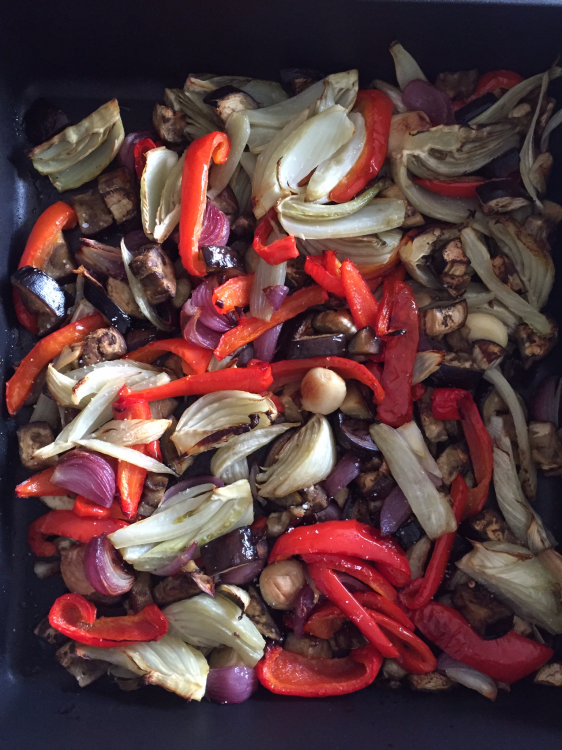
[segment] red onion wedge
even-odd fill
[[[279,336],[283,325],[282,323],[266,331],[254,340],[254,356],[255,358],[264,362],[269,362],[273,359]]]
[[[207,677],[206,696],[209,700],[222,704],[232,704],[241,703],[248,699],[257,689],[259,684],[257,676],[254,669],[246,666],[230,666],[210,670]]]
[[[117,596],[127,593],[135,583],[135,576],[131,568],[122,561],[119,554],[108,539],[104,532],[102,535],[91,539],[86,546],[84,557],[84,569],[87,580],[96,591],[107,596]]]
[[[200,311],[198,308],[195,315],[189,315],[182,309],[180,320],[182,335],[185,340],[205,349],[213,350],[217,347],[221,337],[220,333],[212,330],[199,321]]]
[[[324,482],[324,486],[329,495],[333,497],[342,489],[348,486],[351,481],[360,473],[360,460],[349,451],[340,460]]]
[[[332,501],[326,508],[322,510],[315,513],[315,518],[316,522],[320,523],[328,521],[332,521],[341,520],[342,511],[336,502]]]
[[[562,380],[557,376],[551,375],[543,379],[539,384],[530,405],[531,416],[534,421],[545,422],[552,422],[558,430],[559,423],[559,414],[562,386]]]
[[[307,583],[298,594],[293,616],[293,628],[297,638],[302,638],[304,633],[304,625],[314,605],[314,593],[311,587]]]
[[[430,83],[420,79],[416,79],[409,82],[404,89],[402,93],[403,104],[411,111],[422,111],[428,116],[431,122],[432,126],[455,124],[455,118],[452,103],[449,97]]]
[[[112,505],[116,490],[115,472],[109,462],[100,456],[79,449],[75,449],[65,455],[55,469],[53,476],[53,483],[60,487],[83,496],[100,506],[108,508]]]
[[[219,281],[215,277],[210,277],[201,283],[193,292],[190,300],[187,301],[183,307],[184,312],[194,314],[196,308],[200,308],[200,313],[199,322],[214,331],[217,331],[222,333],[232,328],[235,322],[231,315],[220,314],[216,309],[212,301],[213,292]]]
[[[287,296],[289,291],[289,287],[283,284],[279,285],[275,285],[266,287],[262,290],[275,313],[279,308]]]
[[[382,536],[387,536],[396,532],[401,525],[410,517],[412,511],[408,501],[402,490],[397,485],[384,500],[381,510],[380,519],[380,528]]]
[[[230,232],[230,224],[226,215],[216,206],[212,202],[208,200],[206,205],[201,232],[198,241],[199,247],[211,245],[222,246],[226,246]]]
[[[180,572],[181,568],[189,562],[193,558],[197,546],[197,542],[193,542],[187,549],[183,551],[170,563],[152,572],[153,575],[165,577],[175,575]]]
[[[126,248],[133,256],[145,245],[150,243],[150,240],[145,235],[143,230],[139,229],[137,230],[133,230],[127,233],[123,238]]]
[[[483,673],[469,667],[459,661],[453,659],[443,652],[438,658],[437,663],[438,670],[445,673],[450,679],[471,689],[475,690],[492,701],[497,697],[498,690],[496,682],[491,678]]]
[[[132,175],[136,175],[134,164],[134,149],[136,144],[141,140],[145,138],[156,138],[154,131],[137,131],[127,135],[123,141],[116,158],[120,166],[124,166],[130,171]]]

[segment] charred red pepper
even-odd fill
[[[326,659],[312,658],[286,651],[280,646],[267,646],[264,657],[256,666],[256,673],[261,684],[273,693],[314,698],[353,693],[373,683],[378,673],[383,659],[377,649],[370,645],[351,651],[349,656],[338,659]]]
[[[43,271],[51,254],[58,241],[61,231],[73,228],[77,223],[77,215],[73,208],[60,200],[46,209],[38,218],[30,234],[17,268],[31,266]],[[28,330],[33,333],[37,333],[37,319],[35,315],[27,310],[18,291],[14,289],[13,294],[14,305],[18,321]]]
[[[438,180],[413,177],[413,181],[420,186],[434,193],[445,196],[455,198],[477,198],[478,196],[476,189],[482,185],[486,181],[482,178],[475,177],[459,178],[452,180]]]
[[[355,324],[359,329],[370,326],[374,331],[376,327],[378,304],[370,289],[358,269],[353,262],[348,259],[343,262],[341,270],[341,276],[346,298]]]
[[[465,513],[465,517],[469,517],[481,511],[487,499],[493,472],[493,452],[490,436],[483,422],[471,393],[462,389],[435,389],[432,398],[432,411],[436,419],[449,420],[460,419],[469,450],[477,483],[477,487],[469,489]]]
[[[104,325],[104,317],[98,312],[63,327],[40,340],[26,357],[22,360],[15,373],[6,385],[6,402],[9,413],[13,416],[21,407],[30,393],[34,383],[41,371],[45,367],[68,345],[82,341],[88,334]]]
[[[551,648],[524,637],[512,631],[501,637],[493,640],[486,640],[475,632],[464,617],[455,609],[436,602],[429,602],[425,607],[416,611],[413,617],[414,623],[423,635],[453,658],[501,682],[512,683],[532,673],[550,659],[554,653]]]
[[[143,172],[146,165],[146,154],[150,151],[162,145],[160,141],[154,141],[150,138],[147,137],[140,140],[134,145],[134,166],[137,177],[140,181],[142,177]]]
[[[454,532],[442,536],[436,540],[432,556],[423,577],[416,579],[400,592],[399,597],[402,604],[411,610],[418,609],[424,606],[433,598],[442,582],[450,556],[456,533]],[[463,477],[459,473],[453,481],[451,491],[452,507],[458,525],[462,521],[468,497],[468,488]]]
[[[489,93],[491,93],[499,89],[504,89],[509,90],[524,80],[522,76],[513,71],[505,70],[491,71],[482,75],[479,80],[474,94],[464,99],[458,99],[453,101],[453,106],[455,110]]]
[[[282,535],[276,542],[270,555],[269,562],[273,562],[286,559],[295,555],[322,554],[348,555],[366,560],[370,560],[377,564],[378,569],[393,586],[402,586],[410,581],[411,574],[408,559],[399,546],[392,540],[382,537],[379,531],[373,527],[354,520],[329,521],[295,529]]]
[[[325,367],[333,370],[344,379],[355,379],[372,389],[375,403],[380,403],[384,397],[384,392],[378,379],[364,365],[342,357],[329,356],[292,360],[284,360],[272,363],[271,368],[273,379],[273,388],[276,389],[290,382],[302,379],[311,368],[320,367]]]
[[[229,279],[223,284],[214,289],[212,299],[214,305],[219,312],[223,314],[231,312],[236,308],[241,308],[248,307],[250,303],[250,294],[255,275],[253,273]]]
[[[383,422],[394,427],[398,427],[412,420],[413,413],[412,384],[413,371],[419,339],[419,323],[417,307],[411,286],[395,278],[393,282],[395,291],[390,320],[390,327],[393,332],[403,331],[387,338],[384,357],[384,366],[381,383],[385,396],[377,411],[377,417]]]
[[[237,349],[254,340],[264,332],[300,314],[312,306],[321,304],[327,300],[328,296],[325,290],[317,285],[313,285],[296,291],[285,299],[277,311],[273,313],[269,321],[253,317],[243,319],[233,328],[222,335],[218,346],[215,350],[215,356],[220,360]]]
[[[393,107],[391,100],[381,91],[371,89],[358,91],[354,109],[364,117],[366,132],[366,138],[364,147],[356,162],[350,170],[329,194],[330,200],[339,203],[347,202],[367,185],[378,173],[386,158]]]
[[[394,588],[381,573],[380,573],[371,565],[358,557],[340,554],[307,554],[301,554],[302,559],[308,564],[317,563],[326,565],[332,570],[349,574],[368,586],[379,595],[392,602],[397,601],[397,594]]]
[[[169,352],[177,355],[189,365],[196,374],[205,373],[212,357],[212,352],[197,346],[181,338],[176,339],[156,340],[125,355],[122,359],[128,359],[139,362],[150,363],[154,362],[161,355]]]
[[[267,213],[260,222],[256,229],[253,244],[253,248],[261,258],[271,265],[276,265],[298,257],[299,253],[294,236],[290,235],[277,240],[267,246],[265,244],[273,228],[272,222],[276,217],[276,212],[273,207]]]
[[[257,393],[261,393],[268,390],[273,381],[270,365],[253,359],[246,368],[233,368],[184,377],[163,385],[141,391],[136,394],[149,401],[153,401],[190,395],[202,395],[224,390],[243,390]]]
[[[66,496],[68,491],[53,484],[51,479],[55,467],[45,470],[31,477],[27,480],[20,484],[14,489],[18,497],[60,496]]]
[[[120,460],[117,467],[117,486],[119,490],[121,507],[126,518],[131,519],[135,517],[142,493],[147,472],[145,468]],[[149,402],[137,394],[126,395],[125,389],[121,389],[120,396],[113,408],[115,420],[144,419],[151,419],[151,414]],[[130,447],[139,452],[149,454],[149,445],[135,445]],[[151,443],[150,452],[153,456],[159,450]]]
[[[413,633],[414,625],[401,609],[386,599],[371,592],[358,592],[354,596],[357,601],[365,610],[368,616],[373,619],[386,636],[398,653],[397,660],[409,673],[421,674],[433,671],[436,667],[436,660],[430,649]],[[315,609],[304,626],[304,632],[309,633],[317,637],[328,639],[338,631],[347,619],[344,613],[335,603],[325,603]]]
[[[155,604],[149,604],[136,614],[124,616],[96,618],[96,606],[81,595],[70,593],[57,598],[49,613],[49,624],[63,634],[76,641],[85,645],[110,648],[137,642],[158,641],[168,632],[168,620]]]
[[[304,271],[318,284],[328,292],[340,297],[345,297],[345,291],[339,268],[336,269],[334,263],[329,269],[326,256],[333,255],[334,260],[339,263],[335,257],[335,251],[326,251],[323,257],[313,256],[306,256]]]
[[[208,173],[211,160],[218,165],[226,162],[230,149],[230,140],[226,134],[217,131],[194,140],[189,146],[185,156],[182,174],[181,195],[180,236],[179,247],[180,257],[185,268],[192,276],[206,276],[206,267],[200,255],[198,241],[201,233],[207,200]]]
[[[63,536],[85,543],[95,536],[99,536],[103,533],[111,534],[115,531],[128,525],[125,521],[111,517],[99,519],[93,518],[81,518],[70,510],[53,510],[35,520],[30,526],[28,532],[28,542],[34,554],[40,557],[48,557],[54,555],[56,551],[56,546],[44,538],[50,536]]]

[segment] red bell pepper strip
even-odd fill
[[[506,70],[490,71],[482,75],[479,79],[475,93],[471,96],[478,98],[486,94],[494,91],[498,89],[510,89],[524,80],[522,76],[514,71]]]
[[[217,164],[225,163],[230,150],[230,138],[224,133],[216,131],[192,141],[186,152],[182,174],[179,254],[183,264],[188,273],[195,276],[205,276],[207,271],[205,264],[200,256],[198,241],[201,233],[207,200],[207,193],[209,166],[211,159]]]
[[[338,356],[327,356],[293,360],[284,360],[272,363],[271,368],[273,379],[273,389],[277,389],[290,382],[302,379],[310,369],[317,367],[325,367],[331,369],[345,379],[355,379],[366,385],[372,389],[375,403],[380,403],[384,397],[384,392],[378,379],[362,364]]]
[[[263,333],[292,318],[307,310],[311,306],[322,304],[328,297],[327,292],[316,284],[296,291],[286,299],[268,321],[253,317],[243,319],[233,328],[222,335],[218,346],[214,352],[217,359],[221,360],[226,356],[237,349],[254,340]]]
[[[413,620],[423,635],[453,658],[501,682],[512,683],[532,673],[550,659],[554,652],[549,647],[524,637],[512,631],[497,639],[486,640],[474,631],[467,621],[457,610],[436,602],[429,602],[426,606],[414,613]]]
[[[407,557],[398,545],[389,538],[383,538],[377,529],[354,520],[328,521],[294,529],[278,538],[274,545],[269,558],[269,563],[287,559],[295,555],[322,554],[348,555],[375,562],[379,570],[393,586],[403,586],[410,581],[411,573]]]
[[[378,673],[383,660],[377,649],[370,645],[351,651],[348,657],[336,659],[326,659],[312,658],[286,651],[280,646],[269,645],[266,650],[264,657],[256,666],[256,673],[261,684],[272,692],[277,694],[316,698],[353,693],[373,683]]]
[[[392,602],[397,601],[397,594],[394,588],[386,579],[386,578],[368,563],[358,557],[340,554],[302,554],[301,557],[307,564],[317,563],[324,564],[334,571],[343,572],[351,575],[370,587],[379,595]]]
[[[273,207],[265,215],[256,228],[253,244],[253,248],[261,258],[271,265],[277,265],[300,256],[296,244],[295,237],[291,235],[279,239],[268,245],[265,244],[273,228],[272,222],[276,217],[276,212]]]
[[[38,218],[30,234],[17,268],[30,266],[44,271],[45,266],[62,230],[70,229],[77,225],[77,215],[73,208],[61,200],[46,209]],[[36,334],[38,329],[36,315],[28,311],[24,304],[18,291],[14,288],[13,293],[14,306],[18,320],[27,330]]]
[[[147,471],[143,468],[125,461],[119,461],[117,468],[117,486],[119,490],[121,507],[126,518],[131,519],[135,517],[145,483]],[[113,408],[115,419],[120,421],[130,419],[151,419],[150,405],[147,400],[140,397],[138,393],[126,395],[123,389]],[[149,454],[148,446],[142,444],[131,446],[134,450],[143,453]],[[151,443],[153,456],[157,448]]]
[[[150,138],[143,138],[136,143],[134,147],[134,166],[137,177],[140,181],[142,177],[143,172],[146,165],[146,156],[147,152],[156,148],[162,145],[160,141],[154,141]]]
[[[247,274],[229,279],[223,284],[217,287],[213,291],[212,300],[214,305],[219,313],[224,314],[231,312],[236,308],[244,308],[249,306],[250,302],[250,293],[253,285],[255,274]]]
[[[463,389],[435,389],[432,398],[432,411],[435,418],[445,420],[460,419],[468,446],[477,483],[477,487],[468,490],[468,500],[465,511],[465,518],[480,513],[487,499],[493,472],[493,451],[490,437],[471,394]]]
[[[341,270],[342,281],[346,297],[354,322],[358,329],[369,326],[375,331],[377,316],[378,304],[368,285],[364,280],[358,269],[353,262],[348,259],[343,262]]]
[[[150,364],[163,354],[169,352],[177,355],[183,360],[198,374],[205,373],[212,357],[212,352],[197,346],[181,338],[176,339],[156,340],[125,355],[122,359],[127,359]]]
[[[366,139],[362,152],[350,170],[331,191],[329,195],[330,200],[339,203],[347,202],[363,189],[378,173],[386,158],[388,141],[393,109],[393,104],[386,94],[379,90],[359,90],[355,103],[354,110],[360,113],[364,118],[366,130]]]
[[[375,329],[377,336],[382,337],[386,336],[390,330],[390,319],[396,297],[397,289],[397,282],[403,281],[405,276],[405,268],[402,264],[395,269],[384,279],[382,299],[378,309],[375,325]]]
[[[341,278],[328,270],[325,264],[319,257],[315,256],[306,257],[304,270],[315,282],[328,292],[340,297],[345,297],[345,290]]]
[[[78,516],[82,518],[108,518],[111,514],[111,509],[106,507],[101,506],[94,502],[80,495],[75,498],[72,511]]]
[[[445,196],[455,198],[478,198],[476,188],[480,186],[486,182],[483,178],[473,177],[463,179],[459,178],[452,180],[438,180],[413,177],[413,180],[416,184],[434,193]]]
[[[424,575],[411,583],[399,593],[399,600],[406,607],[411,610],[419,609],[427,604],[435,595],[442,582],[455,538],[456,532],[442,535],[435,543],[433,553]],[[451,494],[453,511],[458,525],[462,521],[468,497],[468,488],[464,478],[458,473],[452,483]]]
[[[395,658],[399,656],[398,650],[389,640],[371,615],[348,590],[332,569],[322,563],[313,563],[309,565],[309,572],[318,590],[336,604],[339,608],[358,628],[363,634],[380,652],[385,658]]]
[[[50,334],[39,341],[31,351],[21,362],[15,373],[6,385],[6,402],[9,413],[13,416],[21,407],[30,393],[34,383],[41,371],[45,367],[68,345],[82,341],[88,334],[104,325],[104,317],[97,312],[64,327]]]
[[[304,631],[319,638],[328,639],[334,635],[343,623],[347,619],[334,603],[327,601],[315,607],[304,626]],[[358,602],[367,609],[379,612],[394,620],[399,624],[412,631],[415,627],[403,610],[388,599],[372,591],[367,592],[358,592],[354,594]]]
[[[414,402],[422,398],[425,394],[428,388],[422,384],[424,383],[418,383],[413,385],[411,389],[412,399]]]
[[[386,342],[382,379],[381,383],[385,396],[377,411],[377,417],[383,422],[394,427],[398,427],[412,420],[413,413],[412,386],[412,379],[419,338],[419,324],[417,307],[411,287],[402,281],[394,280],[395,296],[390,322],[391,329],[405,331],[400,335],[389,337]]]
[[[123,616],[96,618],[96,606],[81,595],[70,593],[57,598],[49,613],[49,624],[63,634],[76,641],[85,645],[109,648],[136,642],[158,641],[168,632],[168,622],[165,616],[155,604],[148,605],[136,614]]]
[[[258,393],[267,392],[273,381],[270,364],[265,363],[254,360],[245,368],[232,368],[185,377],[169,383],[136,393],[149,401],[192,395],[201,395],[226,390],[243,390]]]
[[[48,557],[55,554],[56,548],[51,542],[45,541],[44,537],[51,536],[63,536],[85,543],[95,536],[99,536],[103,533],[111,534],[115,531],[128,525],[127,522],[112,517],[99,519],[93,518],[81,518],[70,510],[53,510],[35,520],[30,526],[28,532],[28,542],[34,554],[40,557]]]
[[[400,608],[383,598],[372,592],[359,592],[354,595],[358,602],[362,605],[383,631],[399,653],[397,660],[408,672],[416,674],[431,672],[436,668],[436,660],[430,649],[413,633],[414,625]],[[336,633],[347,619],[339,608],[335,604],[327,603],[315,609],[304,626],[304,632],[309,633],[317,637],[328,639]]]
[[[15,489],[16,495],[19,497],[58,496],[66,496],[68,491],[55,485],[50,481],[55,467],[45,470],[31,477],[20,484]]]

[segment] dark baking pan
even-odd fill
[[[441,70],[512,68],[526,76],[546,69],[561,50],[562,6],[533,4],[389,3],[324,0],[197,1],[57,0],[18,0],[3,4],[0,25],[0,277],[3,307],[0,311],[0,361],[6,372],[28,344],[15,328],[9,279],[37,214],[55,198],[43,179],[38,180],[24,156],[20,125],[24,107],[39,95],[52,99],[77,120],[114,95],[120,100],[126,130],[147,126],[153,104],[165,86],[180,86],[188,73],[206,70],[276,78],[280,68],[299,64],[330,72],[358,66],[365,84],[375,77],[393,79],[388,44],[398,37],[432,78]],[[13,487],[19,475],[14,427],[4,411],[0,435],[0,746],[6,750],[72,750],[143,748],[205,750],[305,748],[312,750],[384,748],[430,750],[561,748],[562,744],[562,692],[528,683],[514,685],[511,694],[502,692],[494,704],[466,689],[435,695],[384,691],[374,688],[349,696],[318,701],[282,698],[261,691],[241,707],[189,703],[154,687],[127,694],[103,680],[82,691],[31,632],[61,589],[56,580],[37,581],[25,540],[28,523],[41,512],[38,501],[14,500]],[[551,480],[541,484],[539,509],[558,539],[562,539],[561,483]],[[555,199],[562,193],[562,154],[559,147],[552,184]],[[552,295],[551,312],[562,320],[561,272]],[[560,372],[559,349],[553,352],[546,366]]]

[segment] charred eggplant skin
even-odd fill
[[[102,287],[86,277],[84,287],[84,295],[86,299],[108,319],[113,327],[124,336],[131,324],[131,319],[106,293]]]
[[[46,313],[58,318],[64,317],[66,305],[65,294],[57,282],[45,272],[31,266],[24,266],[16,271],[11,278],[12,285],[21,293],[30,310],[38,314]]]

